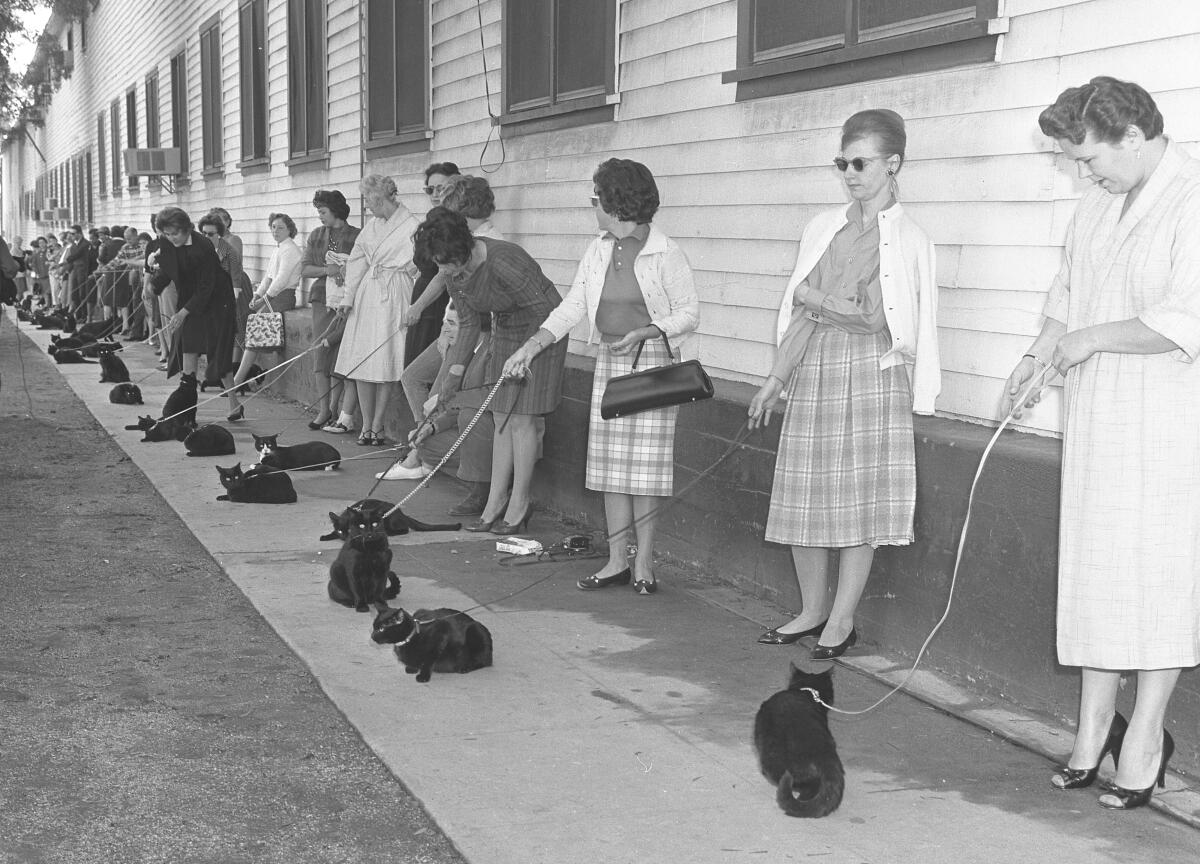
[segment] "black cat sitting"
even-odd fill
[[[287,473],[260,468],[256,468],[243,473],[240,464],[229,469],[216,466],[222,486],[227,490],[227,494],[218,496],[216,500],[238,503],[278,504],[295,503],[297,499],[296,492]]]
[[[232,434],[225,427],[215,424],[208,424],[194,429],[183,441],[188,457],[203,457],[218,456],[234,454],[236,450],[235,442]]]
[[[328,514],[333,527],[333,531],[321,536],[318,540],[325,541],[339,539],[345,541],[350,522],[357,512],[365,508],[377,508],[382,514],[391,511],[394,505],[389,502],[378,499],[363,499],[351,505],[339,514],[331,512]],[[396,510],[384,518],[384,526],[387,536],[397,536],[406,534],[410,531],[424,532],[429,531],[456,531],[461,529],[462,523],[427,524],[407,516],[400,510]]]
[[[490,630],[464,612],[446,608],[431,610],[419,609],[413,614],[398,608],[381,610],[374,622],[371,639],[378,644],[392,644],[394,652],[409,674],[415,673],[417,682],[424,683],[430,680],[432,671],[466,673],[492,665],[493,644]]]
[[[119,344],[109,343],[111,347],[96,345],[97,351],[101,368],[101,374],[100,383],[126,383],[131,381],[129,370],[121,358],[114,353],[122,348]]]
[[[341,457],[338,450],[327,442],[315,441],[289,446],[281,446],[277,444],[278,435],[264,436],[253,435],[254,443],[262,464],[281,470],[321,470],[330,471],[339,467]]]
[[[817,673],[806,672],[793,665],[787,688],[774,694],[762,704],[755,718],[754,741],[763,775],[777,788],[776,799],[783,812],[792,817],[817,818],[830,814],[840,805],[844,790],[844,770],[828,725],[828,709],[824,706],[833,704],[832,669]],[[820,704],[808,690],[816,691],[824,705]]]
[[[111,389],[109,395],[109,402],[115,404],[142,405],[143,401],[140,389],[137,385],[130,383],[121,383]]]
[[[390,568],[392,555],[382,523],[382,509],[368,507],[354,511],[349,523],[343,546],[330,568],[328,590],[329,598],[343,605],[354,607],[357,612],[367,612],[371,603],[379,612],[387,609],[387,600],[398,596],[400,588],[398,579]]]

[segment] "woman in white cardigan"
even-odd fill
[[[269,259],[265,273],[250,302],[250,312],[266,311],[283,312],[296,307],[296,292],[300,284],[302,252],[294,239],[297,232],[296,224],[286,213],[271,213],[268,222],[276,247]],[[261,351],[247,348],[244,352],[234,378],[235,384],[240,385],[246,381],[252,366],[258,363]],[[244,418],[244,405],[239,405],[226,417],[230,421],[238,421]],[[263,382],[261,378],[257,383],[260,387]]]
[[[600,405],[608,379],[631,372],[634,358],[640,350],[639,370],[668,363],[666,337],[673,352],[689,348],[689,338],[699,323],[699,306],[691,269],[679,246],[650,223],[659,205],[659,195],[652,173],[641,163],[610,158],[596,169],[591,202],[602,234],[588,246],[568,295],[527,342],[510,356],[504,367],[505,375],[519,375],[540,351],[564,338],[585,316],[591,324],[587,343],[598,347],[591,406],[585,487],[603,492],[609,536],[609,560],[598,572],[576,582],[582,591],[632,583],[637,594],[654,594],[657,587],[652,567],[657,508],[672,494],[674,467],[673,449],[677,406],[610,420],[601,418]]]
[[[765,644],[791,644],[806,636],[819,636],[813,659],[838,658],[858,640],[853,618],[878,545],[904,545],[912,542],[916,487],[912,412],[931,414],[940,383],[936,328],[936,290],[933,245],[899,205],[896,175],[903,164],[906,139],[903,119],[892,110],[875,109],[856,113],[842,126],[841,153],[835,160],[853,203],[818,215],[803,231],[796,266],[781,308],[776,357],[770,376],[749,405],[751,427],[768,422],[774,401],[783,394],[787,398],[765,539],[791,546],[803,605],[800,615],[759,638]],[[840,551],[837,588],[831,602],[828,589],[829,551]]]

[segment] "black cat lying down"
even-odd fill
[[[140,416],[137,423],[124,426],[127,431],[139,430],[145,432],[142,443],[155,443],[174,440],[183,442],[196,427],[185,417],[178,417],[168,420],[158,420],[149,415]]]
[[[253,435],[254,443],[262,464],[281,470],[320,470],[331,471],[338,468],[341,459],[339,450],[326,442],[312,441],[290,446],[280,446],[277,442],[278,435],[264,436]]]
[[[140,405],[144,404],[140,389],[137,385],[130,383],[123,383],[115,385],[110,391],[109,396],[110,403],[117,404]]]
[[[416,680],[421,683],[429,682],[432,671],[466,673],[492,665],[493,644],[490,630],[464,612],[446,608],[431,610],[419,609],[411,615],[402,608],[381,610],[374,621],[371,639],[378,644],[392,644],[394,652],[408,674],[416,673]]]
[[[343,546],[331,566],[328,587],[329,598],[341,604],[354,607],[357,612],[368,612],[370,603],[379,611],[388,609],[386,600],[397,597],[400,591],[399,580],[390,568],[392,556],[382,522],[382,508],[365,507],[358,509],[351,508]]]
[[[378,499],[363,499],[351,505],[339,515],[332,512],[328,514],[333,527],[333,531],[321,536],[318,540],[325,541],[339,539],[345,541],[351,518],[366,507],[376,509],[381,513],[386,513],[394,507],[392,503]],[[384,526],[387,536],[397,536],[407,534],[410,530],[419,532],[434,531],[454,531],[462,529],[461,523],[430,524],[424,523],[407,516],[399,509],[384,518]]]
[[[188,457],[203,457],[218,456],[234,454],[236,450],[234,438],[230,432],[222,426],[215,424],[208,424],[194,429],[183,441]]]
[[[792,665],[787,688],[774,694],[762,704],[755,718],[754,741],[763,775],[777,788],[776,801],[786,814],[794,817],[817,818],[830,814],[840,805],[844,790],[844,770],[828,727],[828,709],[817,701],[808,690],[814,690],[826,705],[833,705],[832,669],[813,674]]]
[[[239,503],[281,504],[295,503],[297,499],[295,490],[287,473],[260,468],[256,468],[243,473],[240,463],[231,468],[224,468],[216,466],[222,486],[227,490],[227,494],[218,496],[216,500]]]

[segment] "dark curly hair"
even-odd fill
[[[314,195],[312,203],[315,208],[325,207],[338,219],[345,221],[350,213],[350,208],[343,194],[338,190],[318,190]]]
[[[1135,124],[1149,141],[1162,134],[1164,126],[1163,118],[1150,94],[1136,83],[1123,81],[1107,76],[1097,76],[1084,86],[1069,88],[1061,93],[1053,104],[1042,111],[1039,117],[1039,125],[1043,133],[1055,139],[1065,139],[1075,145],[1082,144],[1088,131],[1092,132],[1096,140],[1115,145],[1124,137],[1129,126]]]
[[[659,194],[653,175],[645,165],[632,160],[612,158],[601,163],[593,174],[593,181],[604,212],[624,222],[643,224],[651,222],[659,206],[660,201]]]
[[[194,226],[187,212],[178,207],[168,206],[159,211],[155,218],[155,224],[158,231],[163,232],[169,229],[187,232],[194,230]]]
[[[459,167],[456,163],[448,162],[439,162],[430,164],[424,171],[426,184],[433,174],[440,174],[447,177],[455,176],[461,173]]]
[[[211,225],[216,228],[218,237],[223,237],[227,234],[224,222],[217,213],[209,212],[200,218],[197,224],[197,229],[202,233],[206,226]]]
[[[416,248],[423,250],[429,258],[439,263],[463,264],[469,259],[475,241],[463,215],[441,206],[430,209],[425,219],[418,227],[414,235],[414,244]]]
[[[460,175],[448,179],[443,190],[442,205],[459,213],[468,218],[487,219],[495,212],[494,196],[487,179],[470,175]]]

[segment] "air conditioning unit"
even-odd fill
[[[47,198],[45,201],[45,206],[50,209],[54,209],[59,207],[59,200],[56,198]]]
[[[55,210],[43,209],[38,212],[37,222],[52,222],[55,218]]]
[[[141,175],[146,176],[175,176],[181,172],[181,152],[179,148],[125,148],[123,152],[125,173],[131,176]]]
[[[71,215],[69,208],[56,208],[54,211],[54,219],[61,221],[70,221]]]

